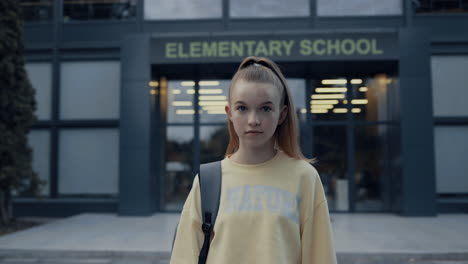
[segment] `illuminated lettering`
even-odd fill
[[[326,44],[325,40],[321,39],[317,39],[319,40],[314,41],[313,45],[313,49],[317,55],[324,55],[326,53],[326,49],[325,48]],[[319,47],[320,44],[323,47]]]
[[[213,57],[217,56],[217,47],[216,42],[203,42],[202,45],[203,57]]]
[[[356,46],[358,54],[363,55],[369,54],[371,48],[370,45],[369,41],[366,39],[359,39]]]
[[[257,46],[255,50],[255,55],[258,56],[269,56],[268,51],[264,42],[265,41],[259,41],[257,44]]]
[[[328,39],[327,42],[327,55],[333,55],[333,49],[334,51],[334,55],[339,55],[340,53],[340,44],[339,40],[332,40]]]
[[[294,40],[291,40],[287,41],[282,41],[283,46],[284,45],[286,53],[286,56],[290,56],[291,54],[291,50],[293,45],[295,41]]]
[[[384,53],[383,52],[382,50],[378,50],[377,47],[376,39],[372,39],[371,41],[372,45],[372,54],[376,55],[380,55]]]
[[[354,53],[355,53],[356,48],[355,43],[352,39],[345,39],[341,41],[341,52],[345,55],[350,55]]]
[[[271,40],[269,43],[270,56],[282,56],[281,47],[281,42],[277,40]]]
[[[201,43],[199,42],[190,42],[190,57],[197,58],[201,57]]]
[[[177,43],[172,42],[168,42],[167,44],[166,42],[165,49],[166,53],[165,54],[166,58],[177,58],[176,52],[177,48]]]
[[[306,56],[311,55],[313,50],[312,49],[312,42],[309,40],[305,39],[305,40],[300,41],[300,54]]]

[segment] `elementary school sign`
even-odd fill
[[[153,37],[152,63],[180,63],[203,62],[223,62],[238,61],[247,56],[265,56],[279,61],[290,60],[298,61],[329,60],[370,60],[397,59],[398,53],[398,43],[396,34],[388,33],[335,33],[325,34],[307,34],[295,35],[291,34],[279,35],[255,35],[242,37],[238,36],[210,36],[202,37],[198,36],[184,37]]]

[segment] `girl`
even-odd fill
[[[228,103],[225,109],[227,115],[230,140],[225,156],[221,163],[222,173],[222,187],[218,214],[208,254],[207,264],[307,264],[336,264],[336,257],[327,203],[321,181],[316,170],[302,154],[298,144],[298,129],[294,105],[285,78],[275,63],[267,58],[249,57],[243,60],[230,85]],[[197,175],[194,180],[192,189],[183,207],[171,259],[171,264],[197,264],[204,237],[201,227],[200,189]]]

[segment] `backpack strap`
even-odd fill
[[[203,245],[200,252],[198,264],[205,264],[206,262],[209,249],[211,236],[216,220],[218,212],[221,189],[221,161],[219,161],[200,165],[199,181],[201,196],[201,210],[203,222],[202,226],[202,230],[205,236]]]

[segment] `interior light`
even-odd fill
[[[212,114],[217,115],[222,114],[226,114],[225,111],[219,111],[211,110],[206,112],[211,115]]]
[[[193,89],[187,89],[186,93],[189,94],[195,94],[195,90]]]
[[[343,94],[315,94],[310,97],[313,99],[341,99],[345,98],[345,95]]]
[[[183,81],[182,83],[181,81],[181,86],[187,87],[191,87],[195,86],[195,82],[193,81]]]
[[[321,83],[325,85],[336,84],[347,84],[347,80],[345,79],[325,79],[324,81],[323,79]]]
[[[223,93],[223,89],[200,89],[199,92],[199,94],[221,94]]]
[[[159,86],[159,82],[155,81],[150,81],[149,84],[150,87],[158,87]]]
[[[348,104],[348,100],[343,100],[343,104]]]
[[[362,84],[362,79],[352,79],[351,82],[351,84]]]
[[[368,88],[366,87],[360,87],[359,90],[361,92],[367,92],[368,90]]]
[[[318,87],[320,88],[315,88],[315,92],[320,93],[332,93],[347,92],[347,88],[345,87]]]
[[[155,89],[151,89],[150,92],[151,95],[156,95],[157,94],[157,90]]]
[[[337,100],[311,100],[310,102],[312,105],[317,104],[337,104],[340,102]]]
[[[179,89],[173,89],[172,92],[174,94],[181,94],[181,90]]]
[[[202,110],[210,111],[212,110],[217,111],[224,111],[225,107],[224,109],[224,106],[220,106],[222,105],[218,106],[205,106],[201,107],[204,109]]]
[[[332,112],[337,113],[346,113],[349,111],[345,108],[336,108],[332,110],[334,111]]]
[[[199,100],[226,100],[226,96],[199,96]]]
[[[200,101],[199,104],[201,106],[223,106],[227,105],[227,101]]]
[[[303,114],[306,114],[307,113],[307,109],[303,108],[299,111]]]
[[[192,106],[192,102],[190,101],[175,101],[171,103],[173,104],[171,105],[176,106]]]
[[[368,100],[366,99],[355,99],[350,102],[353,104],[367,104],[368,102]]]
[[[201,86],[219,86],[220,84],[220,82],[218,81],[200,81],[199,84]]]
[[[313,109],[312,108],[311,113],[328,113],[328,109]]]
[[[176,114],[179,115],[184,115],[188,114],[189,115],[193,115],[195,112],[195,110],[179,109],[177,111],[176,109]]]
[[[361,113],[362,110],[359,108],[352,108],[352,113]]]
[[[335,106],[331,105],[317,104],[319,105],[312,105],[311,108],[314,109],[331,109]]]

